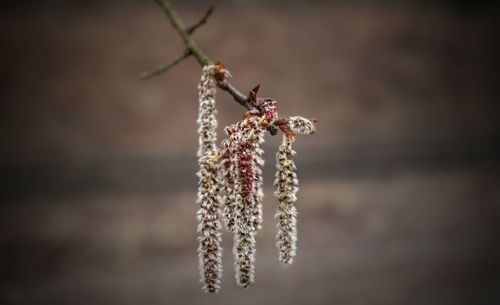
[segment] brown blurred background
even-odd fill
[[[273,158],[281,137],[268,137],[265,147],[267,156],[264,229],[257,235],[256,284],[247,290],[235,287],[230,234],[224,234],[224,281],[220,295],[204,295],[198,282],[195,223],[197,83],[201,69],[192,58],[147,83],[136,80],[139,73],[174,58],[184,50],[180,40],[154,1],[4,1],[0,17],[0,100],[0,304],[387,304],[499,304],[500,136],[498,70],[499,45],[497,3],[493,1],[216,1],[217,9],[207,25],[198,30],[194,38],[213,59],[221,59],[234,75],[233,83],[245,91],[260,82],[262,95],[279,99],[282,116],[298,114],[319,119],[317,135],[299,138],[296,146],[300,180],[298,256],[292,266],[279,264],[274,244],[276,200],[272,197]],[[218,100],[221,127],[237,120],[244,111],[223,92]],[[212,2],[174,1],[186,23],[195,22]]]

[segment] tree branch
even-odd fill
[[[207,11],[200,21],[198,21],[198,22],[187,29],[187,33],[191,35],[192,34],[201,26],[205,24],[213,12],[215,8],[214,6],[211,6]]]
[[[199,49],[188,31],[183,23],[182,19],[180,18],[172,7],[170,0],[156,0],[167,16],[170,21],[172,25],[177,31],[180,35],[186,47],[192,54],[197,60],[201,66],[209,65],[211,62],[208,57]]]
[[[185,59],[192,55],[192,51],[187,47],[183,54],[180,55],[171,62],[172,63],[162,65],[152,70],[143,72],[138,76],[142,80],[146,80],[153,77],[163,73],[167,71]],[[216,7],[212,6],[207,11],[203,17],[195,24],[191,26],[186,30],[189,35],[193,34],[198,28],[205,24],[213,12]],[[161,3],[160,6],[163,7]]]
[[[139,75],[140,80],[146,80],[153,77],[165,72],[185,59],[192,55],[189,49],[186,49],[184,53],[179,56],[170,63],[165,65],[162,65],[153,70],[144,72]]]
[[[200,21],[188,28],[186,28],[181,18],[177,14],[173,8],[170,0],[155,0],[163,10],[173,26],[182,38],[186,48],[185,52],[169,64],[161,66],[154,70],[140,74],[141,79],[147,79],[165,72],[183,60],[190,56],[194,56],[202,67],[212,63],[208,56],[197,46],[191,35],[195,31],[201,26],[206,23],[208,19],[214,11],[214,6],[210,7]],[[252,109],[250,98],[242,93],[228,82],[226,81],[218,82],[218,88],[229,93],[233,98],[237,102],[248,110]],[[277,128],[271,125],[267,128],[271,135],[275,135],[277,132]]]
[[[229,93],[234,99],[234,100],[240,104],[248,110],[251,110],[252,108],[249,97],[244,95],[233,86],[229,83],[227,81],[223,81],[223,82],[218,83],[218,87],[223,90]]]

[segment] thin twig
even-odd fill
[[[165,65],[160,66],[155,69],[141,73],[139,77],[142,80],[146,80],[167,71],[185,59],[192,55],[188,48],[186,49],[184,53],[179,56],[170,63]]]
[[[152,77],[166,71],[181,61],[190,56],[194,56],[202,67],[212,63],[208,56],[197,46],[191,35],[197,28],[206,23],[211,14],[213,13],[214,7],[210,8],[199,22],[188,28],[186,28],[181,18],[177,14],[173,8],[170,0],[156,0],[156,1],[166,14],[172,25],[177,31],[183,40],[186,47],[186,51],[169,65],[162,66],[155,70],[141,74],[146,76],[144,79]],[[243,94],[228,82],[224,81],[218,84],[219,88],[229,93],[234,99],[234,100],[247,109],[250,110],[252,107],[249,97]],[[271,135],[275,135],[277,132],[277,128],[271,125],[267,128]]]
[[[172,7],[170,0],[156,0],[157,2],[166,14],[172,25],[177,31],[180,35],[187,49],[189,49],[192,54],[197,60],[202,67],[211,63],[207,55],[200,49],[198,47],[187,30],[181,18],[180,18]]]
[[[201,20],[200,20],[195,24],[188,28],[187,31],[188,34],[192,34],[201,26],[205,24],[213,12],[215,8],[214,6],[211,6],[204,15]]]
[[[168,70],[182,61],[192,55],[192,53],[188,47],[184,52],[184,53],[180,55],[170,63],[162,65],[152,70],[143,72],[138,77],[142,80],[146,80],[153,77],[168,71]],[[208,19],[212,14],[215,8],[213,5],[207,11],[203,17],[196,23],[191,26],[187,29],[187,33],[191,35],[200,27],[207,23]]]

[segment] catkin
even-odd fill
[[[276,185],[275,195],[279,200],[279,204],[275,216],[278,220],[277,228],[278,230],[276,243],[279,253],[279,260],[286,264],[291,264],[296,253],[297,233],[297,213],[295,203],[297,199],[296,194],[298,190],[298,180],[296,174],[296,167],[293,160],[289,157],[296,153],[291,148],[292,140],[285,135],[283,135],[283,142],[280,146],[276,157],[277,161],[277,171],[274,184]]]
[[[198,240],[199,244],[198,249],[200,276],[200,280],[203,284],[203,289],[207,292],[218,292],[220,288],[220,282],[222,275],[222,265],[221,261],[222,253],[220,230],[219,210],[220,208],[219,183],[220,173],[218,161],[219,157],[216,147],[216,129],[217,125],[215,104],[216,84],[215,74],[220,73],[225,76],[226,72],[221,66],[213,65],[208,65],[203,67],[202,74],[198,85],[199,101],[199,114],[197,119],[199,139],[199,146],[197,154],[199,158],[199,164],[200,168],[197,174],[199,180],[198,185],[197,203],[199,207],[197,214],[198,224]]]
[[[261,221],[262,213],[261,203],[262,199],[262,169],[263,161],[261,157],[263,152],[260,146],[263,141],[263,135],[268,125],[277,119],[276,101],[270,99],[255,101],[258,109],[247,112],[243,120],[230,126],[227,130],[229,137],[230,147],[234,148],[231,159],[236,169],[237,177],[234,188],[237,192],[235,197],[236,201],[235,207],[236,213],[233,250],[235,261],[236,280],[238,285],[242,287],[247,287],[254,282],[255,240],[255,235]]]
[[[262,207],[264,195],[263,190],[263,169],[265,161],[264,162],[263,155],[264,151],[262,148],[264,141],[264,132],[258,134],[258,141],[256,142],[256,146],[254,158],[254,191],[253,193],[255,204],[254,214],[255,218],[254,226],[257,231],[261,228],[263,219],[263,207]]]
[[[278,220],[277,246],[279,251],[279,258],[283,263],[291,264],[296,253],[297,233],[297,211],[295,205],[297,199],[298,183],[295,164],[291,157],[295,154],[291,146],[295,139],[295,134],[310,134],[315,132],[315,121],[298,116],[278,120],[277,102],[271,99],[261,99],[256,97],[257,87],[250,92],[249,99],[254,109],[248,111],[242,120],[225,128],[227,136],[219,149],[216,144],[217,137],[216,130],[217,126],[215,102],[216,86],[231,74],[220,64],[204,66],[198,87],[199,99],[199,114],[197,119],[199,140],[198,156],[199,160],[197,203],[200,207],[197,213],[198,227],[198,247],[200,278],[204,290],[211,293],[220,291],[222,273],[221,221],[227,230],[233,234],[233,249],[236,283],[242,287],[249,287],[254,281],[256,242],[255,236],[262,222],[263,182],[262,174],[264,163],[262,147],[266,130],[271,124],[279,126],[284,133],[283,141],[277,154],[277,171],[274,183],[276,187],[275,194],[278,198],[279,204],[275,216]]]
[[[206,152],[213,151],[216,147],[216,143],[217,137],[216,133],[217,123],[216,116],[217,112],[215,106],[216,82],[213,73],[214,68],[211,64],[203,67],[202,74],[198,85],[199,105],[199,110],[197,122],[198,126],[199,142],[199,146],[197,154],[198,157],[202,157]]]
[[[200,280],[203,284],[203,289],[207,292],[218,292],[220,288],[220,283],[222,276],[222,253],[219,214],[219,201],[220,203],[218,184],[217,178],[218,166],[213,153],[208,153],[199,159],[200,168],[198,175],[199,180],[198,197],[197,203],[200,207],[197,213],[198,224],[198,240],[199,244],[198,249],[200,276]]]
[[[297,249],[297,211],[296,206],[298,187],[298,182],[295,163],[291,157],[296,154],[292,148],[292,144],[295,140],[295,134],[312,134],[316,131],[315,127],[316,119],[307,119],[299,116],[289,117],[286,123],[285,129],[289,132],[284,134],[282,143],[279,147],[276,157],[277,165],[276,163],[277,170],[274,184],[276,188],[274,195],[278,198],[279,204],[275,216],[278,221],[277,226],[276,247],[277,245],[279,256],[279,260],[286,264],[291,264],[296,253]]]

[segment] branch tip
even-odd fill
[[[139,75],[139,79],[142,80],[147,80],[168,71],[168,70],[176,65],[193,54],[191,52],[189,49],[186,49],[183,54],[180,55],[176,58],[170,63],[168,64],[162,65],[152,70],[143,72]]]
[[[189,34],[193,34],[196,30],[207,22],[209,17],[210,17],[215,9],[215,6],[211,6],[207,11],[203,17],[195,24],[191,26],[187,29],[187,33]]]
[[[201,26],[206,23],[208,19],[213,13],[215,9],[215,6],[211,6],[206,12],[204,16],[195,24],[187,28],[185,26],[181,18],[179,17],[174,9],[170,0],[155,0],[162,9],[166,15],[174,29],[178,32],[182,39],[186,48],[185,52],[169,64],[161,66],[149,72],[144,72],[139,75],[139,78],[143,80],[149,79],[155,76],[167,71],[180,62],[190,56],[194,56],[202,67],[211,63],[211,61],[207,55],[197,46],[191,35],[193,33]],[[229,93],[233,98],[237,102],[248,110],[252,109],[257,98],[257,93],[260,87],[260,85],[255,86],[247,97],[225,80],[222,79],[216,83],[219,88]],[[277,132],[277,127],[270,125],[267,129],[271,135],[275,135]]]

